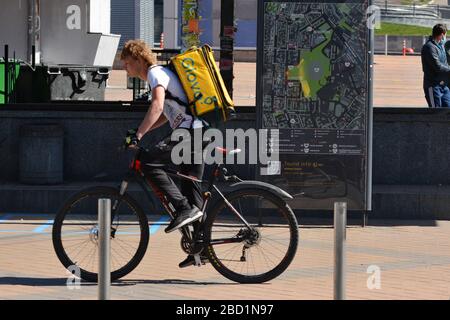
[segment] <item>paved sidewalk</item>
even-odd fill
[[[178,264],[185,256],[179,248],[179,233],[164,234],[163,228],[153,227],[148,252],[138,268],[120,281],[112,284],[112,299],[235,299],[239,300],[254,299],[333,299],[333,229],[327,225],[301,225],[299,249],[295,260],[284,274],[269,283],[254,285],[245,285],[233,283],[224,278],[209,265],[179,269]],[[369,221],[369,227],[349,226],[347,233],[347,299],[450,299],[450,221]],[[82,283],[80,289],[69,289],[66,285],[68,274],[58,260],[54,252],[51,239],[52,215],[0,215],[0,299],[97,299],[97,284]],[[376,288],[376,270],[380,270],[380,288]],[[150,217],[153,223],[161,217]],[[368,278],[370,283],[373,289],[368,288]]]

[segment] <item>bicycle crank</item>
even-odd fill
[[[180,242],[181,247],[183,251],[187,254],[191,255],[195,255],[200,254],[203,249],[203,245],[198,243],[194,243],[189,239],[185,236],[183,235]]]

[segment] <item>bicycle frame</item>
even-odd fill
[[[244,181],[233,175],[228,175],[225,167],[221,164],[215,164],[211,175],[205,180],[184,174],[164,165],[145,163],[154,168],[158,167],[169,175],[184,180],[208,184],[203,190],[208,190],[202,193],[204,201],[202,208],[204,220],[188,224],[178,229],[182,235],[180,248],[190,256],[179,267],[192,264],[200,266],[209,260],[217,271],[229,279],[241,283],[259,283],[271,280],[283,272],[292,261],[298,242],[297,222],[294,214],[284,199],[293,199],[287,192],[271,184],[250,180]],[[85,269],[82,263],[88,255],[96,256],[90,251],[79,260],[79,254],[87,245],[80,246],[75,253],[75,259],[66,249],[66,243],[62,238],[62,234],[85,234],[88,224],[88,240],[80,238],[81,243],[92,241],[95,249],[97,232],[95,202],[100,197],[109,197],[113,202],[111,208],[111,240],[122,234],[133,234],[133,241],[139,240],[139,245],[134,254],[128,249],[124,249],[127,253],[127,258],[120,257],[126,264],[111,273],[111,277],[117,279],[131,272],[139,263],[144,256],[147,249],[150,233],[146,211],[127,191],[130,182],[137,183],[153,203],[156,194],[167,213],[173,218],[176,214],[174,208],[158,184],[153,181],[152,174],[148,174],[140,160],[141,148],[137,148],[128,170],[120,185],[120,189],[101,185],[85,189],[72,196],[65,204],[56,217],[52,234],[53,244],[58,257],[66,268],[75,264],[80,266],[82,278],[95,282],[98,278],[91,267]],[[267,258],[262,257],[271,270],[260,274],[246,273],[234,271],[220,261],[247,262],[247,256],[246,251],[260,244],[262,237],[273,234],[280,235],[279,231],[265,233],[263,227],[272,227],[272,222],[274,227],[288,228],[287,234],[286,253],[274,268],[272,263],[267,264]],[[219,179],[232,183],[229,186],[231,192],[224,195],[214,183]],[[68,214],[84,213],[86,207],[91,208],[90,213],[94,221],[85,221],[84,217],[67,218]],[[223,249],[226,254],[230,249],[242,254],[239,260],[220,258]],[[227,156],[237,150],[215,149]],[[271,216],[273,208],[282,214],[279,218]],[[76,232],[71,228],[78,225],[82,232]],[[261,210],[269,218],[263,222]],[[70,226],[65,233],[62,228],[65,223]],[[131,260],[127,260],[129,253],[133,254]],[[128,229],[120,232],[121,225]],[[212,194],[215,190],[217,194],[213,200]],[[132,220],[136,215],[139,222]],[[83,209],[71,211],[74,207]],[[128,225],[134,232],[129,232]],[[81,218],[81,224],[76,222]],[[220,250],[216,251],[216,244]],[[87,264],[92,265],[89,259]],[[231,244],[227,249],[226,244]]]
[[[130,169],[126,177],[122,182],[120,188],[120,195],[124,195],[130,181],[136,181],[144,191],[144,192],[151,201],[151,193],[155,194],[158,198],[166,211],[173,220],[174,217],[175,209],[155,183],[153,183],[150,177],[145,176],[140,159],[140,154],[143,150],[140,146],[130,164]],[[207,191],[203,195],[204,201],[203,206],[201,209],[203,213],[202,222],[206,220],[207,217],[206,208],[211,198],[212,192],[214,189],[234,214],[242,221],[249,230],[253,229],[249,224],[227,199],[215,184],[216,180],[221,176],[221,170],[222,164],[215,164],[211,176],[207,181],[199,179],[193,176],[188,176],[170,168],[164,166],[163,170],[170,176],[177,178],[181,180],[194,181],[200,183],[208,183]],[[187,226],[180,229],[180,232],[191,241],[193,241],[200,229],[193,233],[191,233]],[[241,242],[242,240],[238,238],[233,239],[217,239],[214,244],[237,242]],[[116,207],[118,201],[112,205],[112,215],[111,220],[113,221]]]

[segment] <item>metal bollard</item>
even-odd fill
[[[98,239],[99,249],[99,261],[98,284],[98,300],[110,300],[110,286],[111,282],[110,267],[110,245],[111,223],[111,199],[98,199],[98,211],[99,235]]]
[[[334,228],[335,232],[334,255],[334,300],[345,300],[345,281],[346,283],[345,274],[345,270],[346,250],[345,246],[346,236],[347,205],[347,204],[346,202],[334,202]]]
[[[385,38],[385,54],[387,57],[388,53],[388,39],[389,41],[388,36],[386,33]]]

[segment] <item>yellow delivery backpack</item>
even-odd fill
[[[230,113],[234,113],[234,104],[228,93],[219,70],[216,64],[211,47],[206,44],[199,48],[192,47],[186,51],[171,58],[171,69],[176,72],[181,82],[188,99],[189,103],[188,107],[193,116],[204,118],[208,116],[214,115],[217,120],[220,118],[225,122],[228,118]]]

